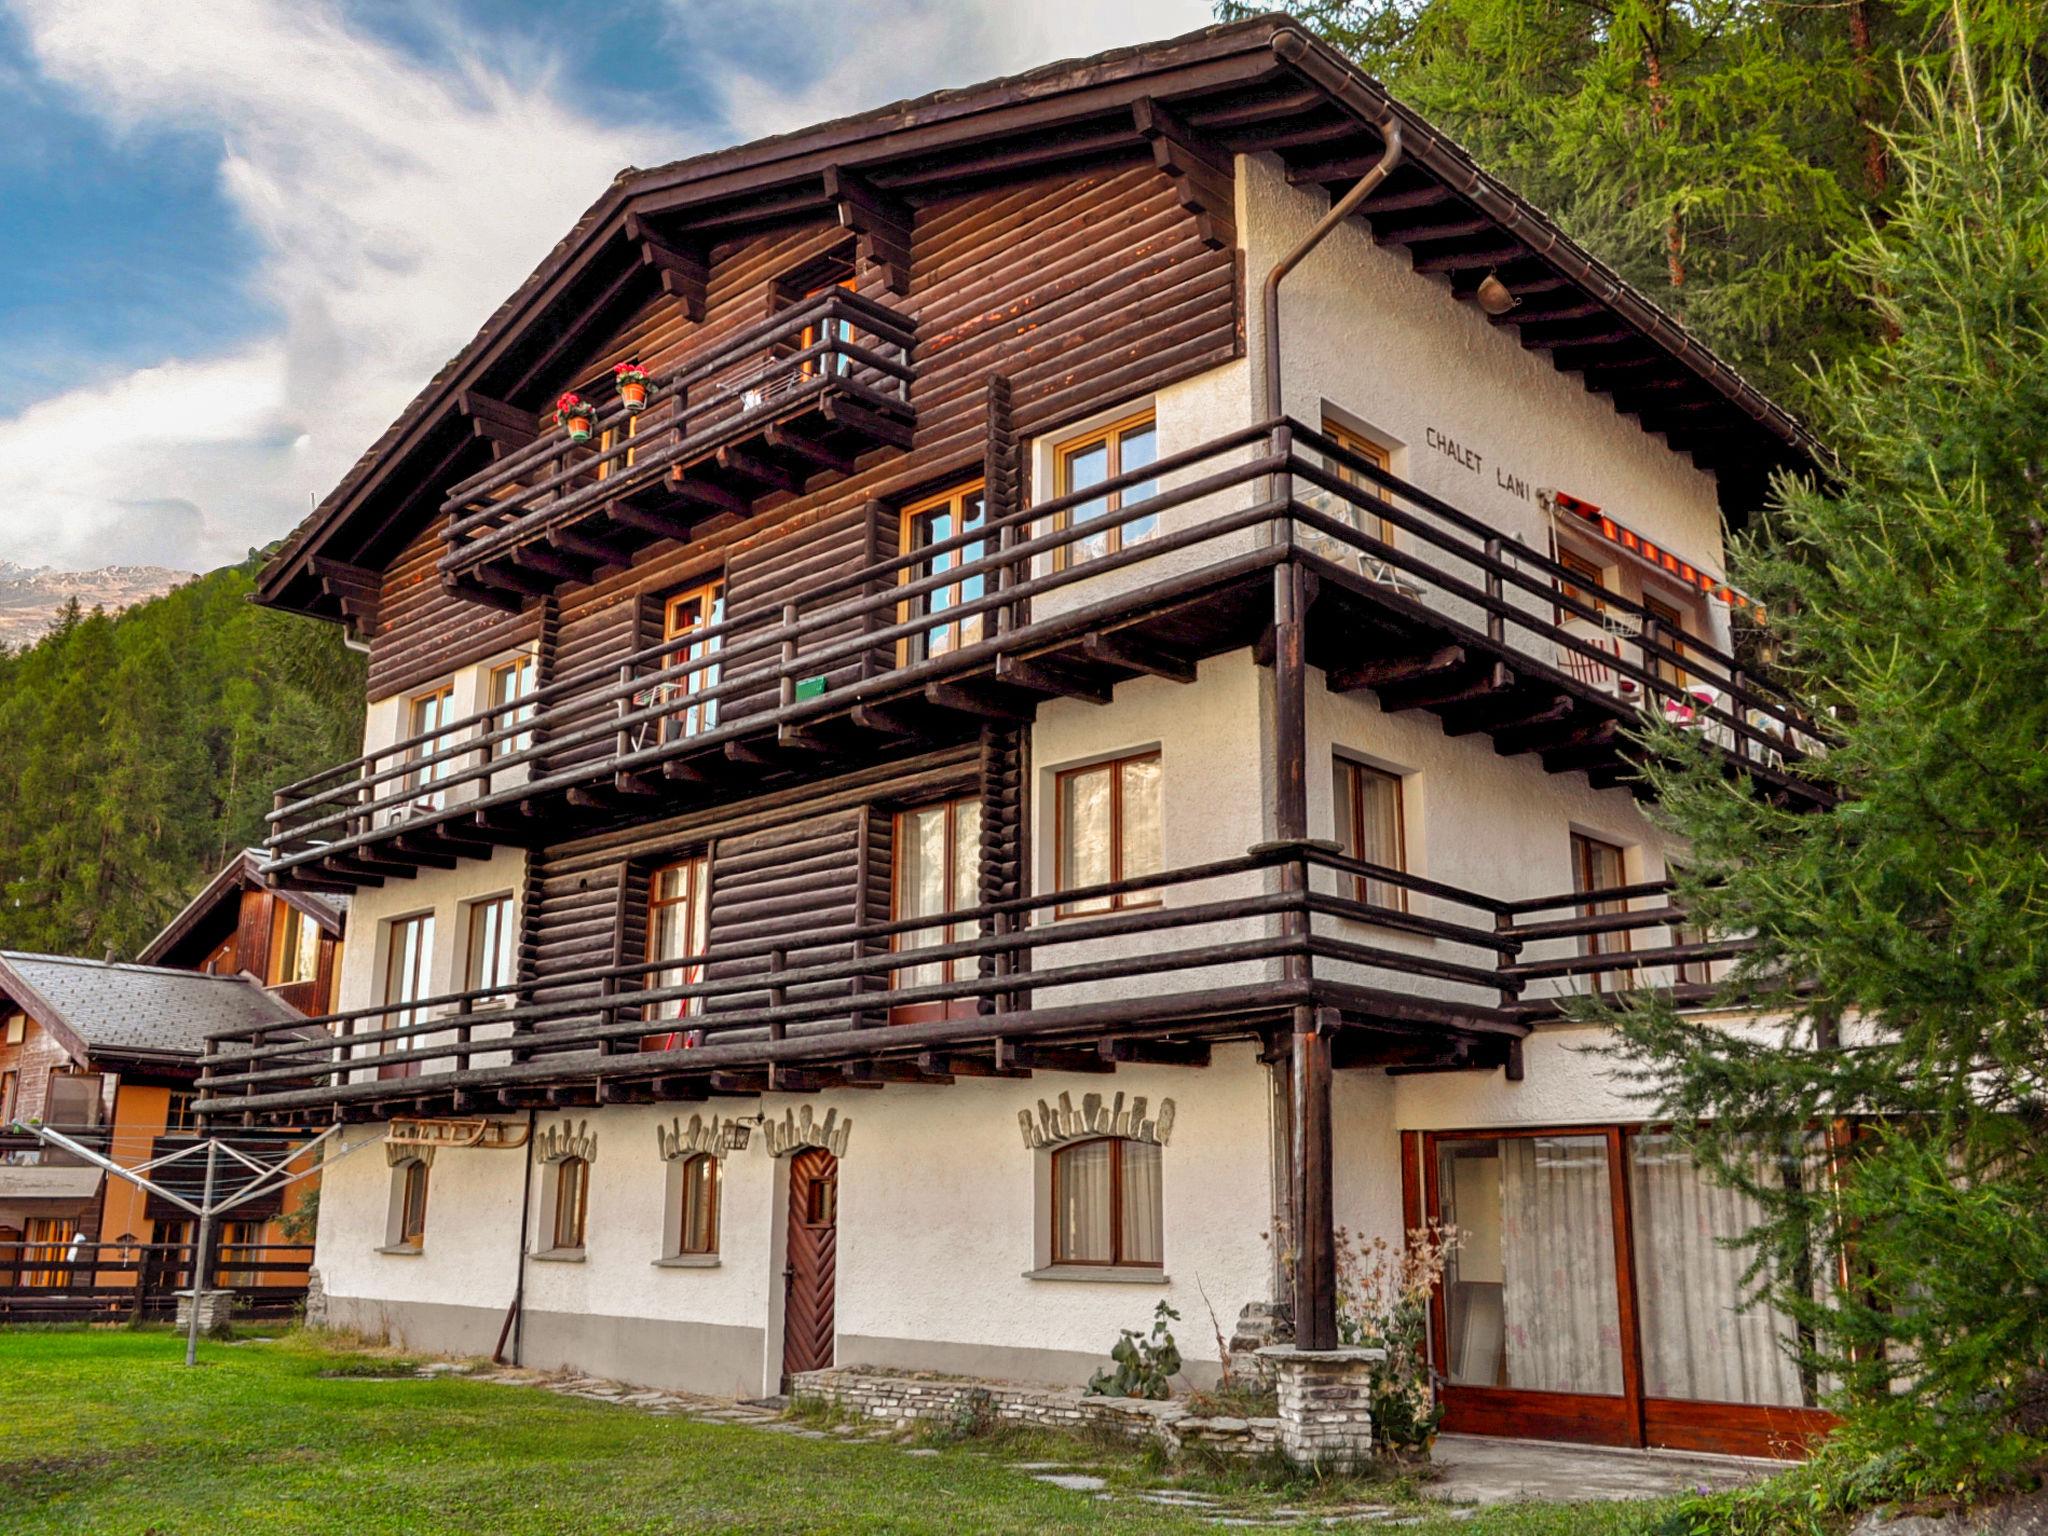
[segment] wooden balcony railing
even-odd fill
[[[1334,690],[1373,689],[1383,709],[1430,708],[1454,731],[1487,731],[1501,752],[1537,752],[1552,771],[1596,770],[1611,784],[1626,772],[1632,730],[1648,716],[1676,719],[1773,792],[1790,800],[1826,798],[1798,773],[1825,733],[1790,696],[1702,634],[1671,635],[1659,615],[1618,593],[1581,594],[1563,566],[1297,424],[1253,425],[1091,488],[997,515],[939,542],[827,578],[779,609],[750,611],[550,680],[529,696],[403,739],[282,789],[271,817],[269,870],[360,884],[505,842],[531,842],[543,807],[560,827],[564,806],[616,812],[656,792],[681,796],[763,763],[821,764],[939,717],[1011,710],[1026,719],[1035,700],[1066,691],[1103,698],[1115,681],[1146,671],[1188,677],[1199,657],[1255,642],[1270,619],[1269,571],[1297,559],[1318,574],[1322,591],[1310,616],[1310,656]]]
[[[628,564],[633,550],[658,538],[688,538],[709,520],[742,517],[761,495],[812,488],[822,476],[850,473],[858,456],[876,447],[908,448],[911,438],[912,322],[890,308],[847,290],[834,289],[783,309],[650,382],[645,410],[632,415],[618,402],[597,411],[590,442],[573,444],[559,424],[450,489],[442,577],[456,589],[513,606],[566,580],[588,580],[599,568]]]
[[[995,1048],[994,1069],[1091,1061],[1106,1039],[1167,1034],[1186,1041],[1268,1025],[1299,1004],[1334,1005],[1366,1031],[1393,1030],[1426,1050],[1456,1040],[1504,1045],[1587,986],[1674,986],[1673,964],[1709,965],[1741,952],[1740,942],[1676,943],[1635,953],[1622,946],[1642,926],[1683,924],[1669,903],[1636,912],[1633,901],[1667,896],[1665,884],[1514,902],[1345,857],[1328,844],[1268,844],[1240,856],[1128,880],[885,923],[842,924],[789,940],[712,946],[706,953],[597,968],[320,1017],[297,1039],[233,1031],[212,1038],[202,1064],[200,1112],[287,1118],[398,1101],[485,1112],[549,1101],[564,1084],[584,1084],[597,1102],[947,1079],[972,1051]],[[1564,940],[1601,951],[1566,959],[1531,958],[1527,951]],[[1564,907],[1588,913],[1583,919],[1518,927],[1522,916]],[[1401,893],[1394,904],[1362,899],[1378,890]]]

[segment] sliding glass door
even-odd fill
[[[1751,1201],[1712,1182],[1669,1133],[1610,1126],[1550,1130],[1404,1134],[1404,1160],[1411,1226],[1425,1216],[1463,1234],[1434,1303],[1432,1354],[1445,1379],[1446,1430],[1758,1454],[1791,1454],[1832,1420],[1814,1406],[1821,1384],[1800,1364],[1793,1321],[1769,1306],[1746,1306],[1748,1250],[1728,1246],[1756,1220]],[[1808,1156],[1769,1163],[1771,1177],[1819,1177],[1821,1159]]]

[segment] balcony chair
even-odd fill
[[[1299,532],[1300,542],[1310,550],[1337,565],[1354,569],[1368,580],[1382,586],[1411,601],[1423,598],[1428,590],[1407,573],[1380,557],[1316,529],[1304,529]],[[1302,505],[1333,519],[1349,524],[1363,533],[1357,508],[1321,487],[1311,487],[1299,493],[1298,498]]]

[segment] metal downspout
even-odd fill
[[[525,1168],[518,1241],[517,1266],[514,1297],[493,1358],[494,1363],[503,1364],[506,1333],[511,1332],[513,1365],[523,1365],[524,1285],[526,1276],[534,1166],[533,1159],[534,1134],[537,1128],[537,1110],[529,1107],[525,1155]]]

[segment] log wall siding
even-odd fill
[[[529,919],[533,939],[529,975],[538,1001],[597,996],[597,984],[551,984],[551,978],[620,961],[635,963],[646,955],[646,875],[661,864],[698,853],[710,855],[710,933],[713,946],[756,942],[854,920],[863,909],[877,922],[887,918],[891,871],[886,835],[877,849],[869,825],[899,806],[974,790],[981,757],[978,742],[881,763],[816,784],[767,792],[737,805],[713,806],[535,851],[530,862]],[[766,972],[763,960],[735,962],[712,977]],[[789,964],[819,963],[823,952],[792,950]],[[723,1007],[754,1006],[758,997],[720,1000]]]
[[[809,496],[769,498],[751,521],[684,546],[664,541],[643,551],[633,567],[563,591],[559,674],[627,652],[641,601],[723,574],[729,582],[729,616],[770,613],[878,541],[894,541],[894,509],[911,496],[980,475],[987,443],[988,378],[999,371],[1009,379],[1012,434],[1030,435],[1228,361],[1242,353],[1241,281],[1235,251],[1210,249],[1169,179],[1145,158],[949,198],[917,211],[910,295],[888,294],[879,271],[860,272],[858,289],[909,315],[917,325],[914,448],[874,455],[851,476]],[[692,325],[674,299],[657,298],[632,317],[591,360],[545,392],[607,378],[612,364],[634,357],[658,373],[761,318],[776,276],[843,247],[851,238],[835,225],[822,222],[715,246],[703,324]],[[370,671],[373,698],[413,687],[528,636],[532,622],[455,596],[441,588],[432,567],[440,551],[438,526],[422,533],[387,573]]]

